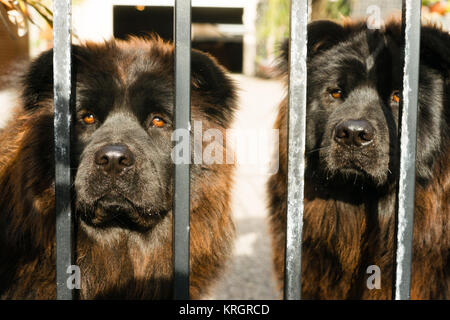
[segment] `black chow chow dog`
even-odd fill
[[[130,298],[137,299],[172,298],[172,176],[171,143],[174,90],[174,46],[155,38],[147,40],[134,39],[73,47],[74,110],[73,133],[74,200],[78,230],[76,238],[76,262],[81,272],[81,287],[78,297],[85,299]],[[56,297],[55,271],[55,238],[52,51],[43,54],[32,63],[23,81],[23,106],[1,134],[0,171],[0,297],[4,299],[52,299]],[[191,273],[190,292],[192,298],[199,298],[219,274],[230,252],[234,231],[230,210],[230,197],[233,167],[229,165],[199,165],[191,167]],[[193,50],[192,55],[192,120],[202,121],[204,130],[215,128],[224,131],[230,123],[235,109],[234,86],[222,67],[209,55]]]
[[[308,26],[308,69],[306,169],[302,273],[302,285],[303,297],[309,299],[392,299],[393,266],[395,246],[395,201],[399,143],[398,134],[399,107],[401,99],[403,49],[400,23],[391,22],[381,30],[369,30],[363,22],[342,25],[327,21],[316,21]],[[450,35],[431,26],[423,26],[421,42],[417,160],[417,180],[415,204],[412,280],[412,299],[450,299],[450,263],[449,259],[450,241],[449,223],[450,217],[450,127]],[[287,137],[287,97],[281,104],[276,126],[280,131],[280,171],[270,179],[268,186],[271,212],[270,217],[275,267],[281,286],[283,276],[286,217]],[[368,268],[373,264],[381,269],[381,288],[368,289]],[[285,46],[283,71],[287,71],[287,46]]]

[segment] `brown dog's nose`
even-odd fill
[[[95,163],[107,174],[119,174],[126,168],[133,166],[135,162],[135,158],[133,153],[132,153],[127,146],[118,144],[113,145],[106,145],[100,148],[95,154]]]
[[[335,135],[334,137],[335,141],[342,145],[361,147],[366,146],[373,142],[375,135],[375,130],[369,122],[365,120],[346,120],[337,125],[335,129]]]

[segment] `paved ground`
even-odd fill
[[[212,291],[208,299],[240,300],[255,299],[279,299],[280,297],[276,291],[272,269],[270,239],[268,234],[265,183],[269,176],[260,169],[267,169],[268,164],[258,164],[242,165],[237,167],[233,197],[233,212],[237,234],[233,258],[226,272]],[[283,87],[279,81],[271,80],[265,80],[238,75],[232,75],[239,88],[239,110],[233,127],[237,129],[266,130],[272,129],[276,114],[276,108],[283,94]],[[8,91],[0,91],[0,129],[10,116],[9,106],[13,104],[15,93]],[[273,154],[272,143],[265,143],[266,149],[260,148],[262,155],[257,161],[271,159]]]
[[[239,300],[256,299],[281,299],[276,290],[272,268],[270,240],[268,232],[267,217],[267,206],[265,184],[270,175],[260,173],[248,166],[238,166],[236,174],[233,202],[233,212],[237,233],[234,255],[229,267],[221,280],[215,287],[210,297],[212,299],[235,299]],[[276,109],[284,91],[282,84],[278,81],[272,80],[265,80],[238,75],[233,75],[241,89],[239,93],[240,108],[233,128],[248,129],[272,129],[276,114]],[[267,158],[271,157],[273,150],[268,147]]]
[[[15,91],[9,90],[1,90],[0,93],[0,128],[2,128],[7,122],[11,116],[11,112],[12,106],[16,105],[15,104],[15,100],[17,99],[17,94]]]

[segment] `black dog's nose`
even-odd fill
[[[335,135],[334,139],[340,144],[343,145],[360,147],[365,146],[373,142],[375,135],[375,130],[369,122],[365,120],[346,120],[337,125],[335,129]]]
[[[133,153],[129,149],[126,145],[115,144],[113,145],[106,145],[100,148],[95,154],[95,163],[100,166],[103,171],[108,174],[120,174],[125,168],[133,166],[135,162],[135,158]]]

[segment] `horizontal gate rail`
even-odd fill
[[[73,261],[73,223],[71,205],[71,183],[70,160],[70,134],[71,112],[70,108],[71,94],[71,0],[58,0],[53,2],[53,42],[54,110],[55,175],[55,202],[56,224],[56,267],[57,299],[65,300],[69,300],[73,299],[73,290],[68,287],[67,282],[68,276],[67,272]]]
[[[308,0],[291,0],[290,25],[289,65],[288,122],[288,174],[287,215],[285,261],[284,298],[288,300],[297,300],[301,298],[301,247],[302,243],[304,186],[306,119],[306,104],[307,74],[306,62],[307,52]]]
[[[410,298],[410,288],[412,253],[413,221],[414,215],[415,181],[416,159],[416,143],[418,96],[419,63],[420,53],[421,1],[417,0],[403,0],[403,32],[405,39],[402,111],[400,127],[400,172],[397,203],[398,210],[397,215],[397,242],[395,284],[395,294],[394,296],[396,300],[405,300]]]
[[[189,230],[190,222],[190,151],[190,134],[183,135],[183,139],[188,139],[188,142],[183,141],[183,146],[189,147],[182,152],[187,152],[188,163],[183,163],[178,154],[174,153],[174,160],[175,164],[174,179],[173,225],[173,253],[174,275],[174,299],[183,300],[189,299],[189,253],[190,234]],[[175,130],[181,129],[190,132],[190,111],[191,37],[191,0],[175,0],[174,12],[175,70]]]

